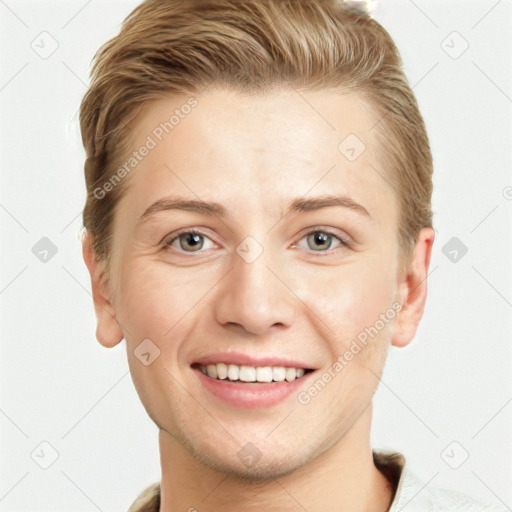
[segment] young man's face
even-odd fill
[[[168,134],[160,126],[189,99],[177,97],[154,102],[134,131],[133,151],[145,145],[151,148],[126,179],[127,192],[119,204],[115,215],[110,284],[104,293],[110,299],[98,310],[98,339],[108,347],[125,338],[132,377],[145,409],[158,426],[208,467],[239,475],[274,476],[296,469],[344,438],[358,439],[357,428],[368,434],[371,398],[379,382],[390,342],[412,337],[423,306],[419,304],[412,327],[393,318],[405,286],[397,264],[399,255],[397,199],[385,178],[386,171],[371,130],[378,117],[357,95],[320,92],[275,91],[260,97],[247,97],[222,89],[211,88],[196,97],[196,107],[181,109],[181,119]],[[293,382],[269,384],[229,384],[206,377],[196,366],[199,361],[226,362],[230,351],[256,358],[280,359],[314,371]],[[160,209],[140,218],[155,202],[178,197],[186,201],[214,202],[226,211],[222,216],[202,211]],[[287,209],[297,197],[309,201],[326,196],[343,196],[359,206],[332,205],[324,208]],[[428,268],[428,254],[417,257]],[[272,386],[285,391],[279,400]],[[186,231],[194,229],[202,234],[195,238]],[[349,360],[343,355],[352,348],[353,357]]]

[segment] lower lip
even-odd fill
[[[202,386],[210,393],[232,406],[249,409],[269,407],[277,404],[283,401],[291,395],[299,392],[300,388],[309,382],[310,378],[315,372],[310,372],[295,380],[290,382],[286,381],[271,383],[244,383],[215,379],[203,374],[201,370],[197,369],[193,369],[196,374]]]

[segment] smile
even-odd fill
[[[233,382],[256,383],[286,382],[291,382],[303,376],[313,370],[299,368],[276,366],[253,367],[253,366],[218,363],[217,364],[201,365],[197,365],[203,374],[214,379],[221,380],[227,380]]]
[[[194,376],[198,379],[201,393],[205,393],[207,401],[215,400],[233,407],[245,409],[266,408],[276,405],[297,394],[303,389],[307,387],[310,380],[315,371],[311,369],[278,366],[260,367],[220,363],[204,365],[196,363],[191,366]]]

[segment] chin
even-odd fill
[[[214,453],[198,452],[194,450],[190,453],[199,463],[211,470],[220,473],[225,474],[233,478],[237,479],[255,484],[259,481],[264,481],[285,476],[292,473],[308,461],[300,461],[286,453],[278,454],[274,451],[271,455],[271,460],[263,454],[258,459],[253,461],[249,458],[237,455],[241,452],[233,453],[231,457],[226,458],[226,451],[220,454]]]
[[[203,456],[201,462],[208,468],[217,472],[225,474],[233,478],[252,483],[256,483],[286,476],[297,470],[298,466],[290,461],[273,461],[265,462],[261,460],[249,467],[237,460],[228,461],[224,460],[214,460],[209,458],[206,461]]]

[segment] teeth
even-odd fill
[[[263,383],[288,381],[289,382],[301,377],[305,374],[305,370],[301,368],[294,368],[278,366],[274,367],[267,366],[263,367],[240,366],[232,364],[227,365],[223,363],[218,364],[198,365],[203,374],[213,378],[223,380],[228,379],[232,381],[253,382],[259,382]]]
[[[206,367],[207,372],[207,376],[208,375],[212,377],[217,378],[217,370],[216,365],[211,364]]]
[[[274,381],[281,382],[285,380],[286,373],[286,369],[283,367],[273,367],[272,372]]]
[[[261,382],[272,382],[273,374],[272,368],[270,367],[258,367],[256,370],[256,381]]]
[[[230,364],[228,367],[228,378],[231,380],[239,380],[239,367],[233,364]]]
[[[240,366],[239,373],[239,380],[246,382],[255,382],[256,380],[257,375],[257,371],[254,367],[244,366]]]
[[[215,366],[217,371],[217,376],[215,376],[219,379],[226,379],[228,374],[227,367],[224,363],[219,363],[216,365],[212,365],[210,366]],[[213,374],[208,375],[213,377]],[[204,367],[205,366],[201,367],[204,368]]]

